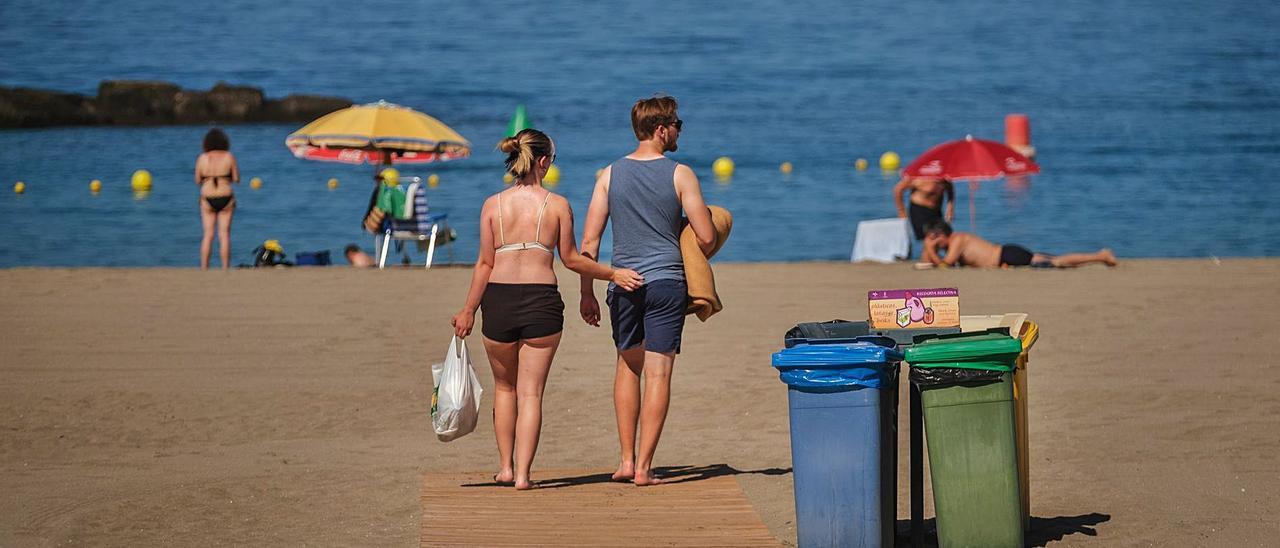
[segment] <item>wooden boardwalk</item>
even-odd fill
[[[425,474],[422,491],[422,525],[421,546],[781,546],[780,542],[767,530],[732,475],[717,473],[718,467],[672,469],[663,474],[668,484],[643,488],[609,481],[609,471],[538,471],[537,490],[521,491],[494,485],[491,473]]]

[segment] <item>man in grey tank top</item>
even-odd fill
[[[677,100],[666,95],[636,101],[631,114],[633,130],[639,142],[636,150],[603,170],[596,183],[586,219],[581,253],[596,259],[605,224],[612,218],[612,266],[638,271],[646,281],[642,287],[630,293],[610,285],[606,301],[610,310],[613,336],[617,351],[614,398],[621,453],[620,465],[612,477],[616,481],[630,481],[643,486],[662,482],[652,474],[652,462],[669,407],[670,384],[675,357],[679,351],[688,298],[679,240],[683,210],[702,250],[708,253],[715,241],[714,227],[693,170],[664,156],[676,149],[683,122],[677,115]],[[582,278],[581,314],[587,323],[599,326],[600,310],[591,278]],[[642,376],[644,380],[643,398],[640,390]]]

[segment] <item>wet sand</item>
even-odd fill
[[[474,433],[449,444],[436,441],[429,422],[430,364],[441,359],[449,342],[448,320],[463,299],[470,269],[371,271],[332,268],[220,273],[167,269],[17,269],[0,271],[0,545],[314,544],[415,546],[419,541],[421,473],[490,470],[497,460],[488,419]],[[785,391],[768,362],[786,329],[800,321],[865,318],[867,289],[958,286],[963,314],[1025,312],[1042,327],[1029,376],[1033,542],[1057,545],[1273,545],[1280,537],[1280,369],[1274,349],[1280,318],[1280,260],[1128,260],[1116,269],[913,271],[909,265],[785,264],[716,265],[725,310],[705,324],[692,320],[675,370],[672,411],[657,457],[658,466],[730,466],[767,526],[783,543],[795,543]],[[617,464],[611,394],[613,355],[607,327],[589,328],[577,319],[576,280],[562,271],[568,322],[547,392],[545,426],[536,469],[596,469]],[[907,518],[905,447],[903,435],[898,518]],[[477,336],[471,345],[486,390],[493,384]]]

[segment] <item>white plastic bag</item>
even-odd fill
[[[483,391],[474,371],[464,340],[454,335],[444,362],[435,364],[431,368],[434,386],[431,411],[433,426],[438,438],[442,441],[450,441],[465,435],[473,431],[478,420],[481,396]]]

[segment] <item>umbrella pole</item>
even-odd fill
[[[976,211],[974,195],[977,190],[977,183],[974,181],[969,181],[969,213],[970,233],[976,233]]]

